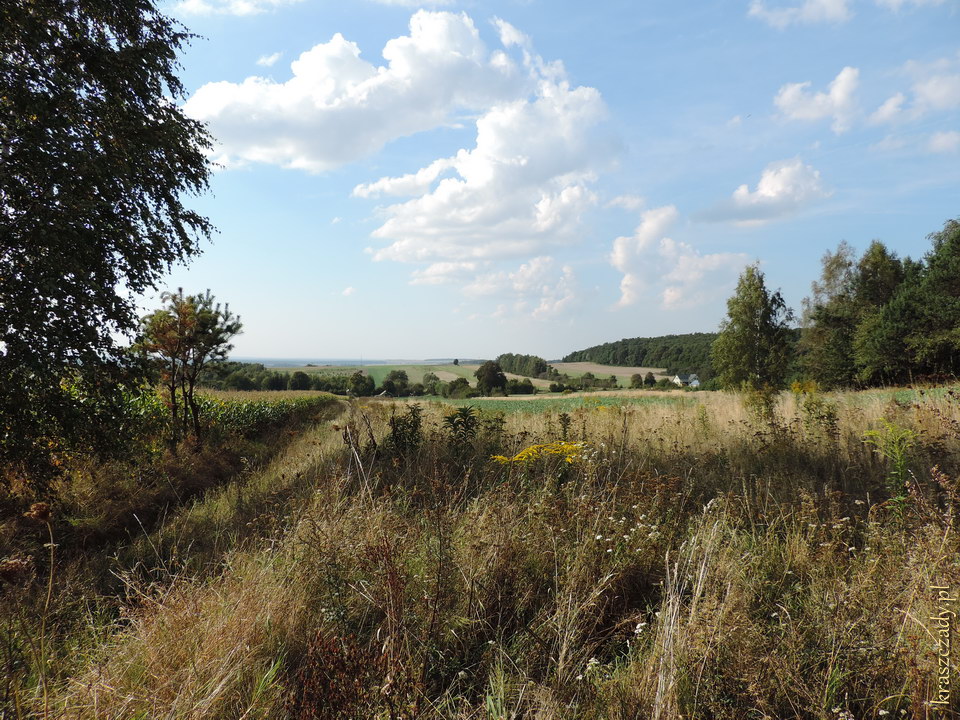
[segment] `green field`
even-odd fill
[[[680,392],[673,394],[658,394],[648,393],[631,396],[621,394],[597,395],[572,395],[552,394],[544,396],[516,396],[509,398],[481,398],[459,399],[431,398],[427,401],[460,407],[465,406],[472,406],[482,411],[499,412],[510,414],[518,413],[541,414],[547,412],[571,412],[581,409],[594,409],[600,407],[620,407],[634,405],[650,406],[657,405],[671,406],[685,402],[696,402],[695,396]],[[417,398],[405,398],[397,401],[412,404],[425,401]]]
[[[399,370],[406,371],[410,384],[422,382],[423,375],[428,372],[433,372],[443,381],[448,382],[456,377],[465,377],[474,386],[475,380],[474,373],[480,365],[474,364],[445,364],[435,365],[413,364],[378,364],[374,365],[313,365],[294,367],[269,367],[267,369],[290,373],[300,371],[310,374],[351,374],[359,370],[372,377],[379,386],[391,371]],[[590,363],[561,363],[556,365],[557,369],[573,378],[578,378],[589,371],[599,378],[605,379],[612,375],[617,377],[619,387],[629,387],[631,374],[638,372],[644,374],[650,370],[659,378],[664,377],[662,368],[606,366]],[[534,384],[543,391],[549,386],[550,381],[531,378]],[[506,373],[507,377],[519,379],[524,376]]]
[[[400,370],[406,372],[410,383],[421,383],[425,373],[430,372],[437,374],[440,379],[448,382],[456,377],[464,377],[474,383],[475,379],[473,374],[478,366],[474,365],[455,365],[451,364],[433,365],[409,364],[396,364],[392,365],[332,365],[289,367],[272,367],[268,369],[291,373],[301,371],[310,374],[351,374],[359,370],[372,377],[379,387],[390,372]]]

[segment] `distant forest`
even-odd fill
[[[624,339],[573,352],[563,358],[563,362],[592,362],[610,365],[666,368],[668,373],[695,373],[704,381],[714,376],[709,352],[717,333],[692,333],[688,334]]]

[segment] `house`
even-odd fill
[[[698,388],[700,385],[699,377],[695,374],[677,374],[672,379],[673,383],[680,387],[685,387]]]

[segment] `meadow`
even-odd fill
[[[928,716],[938,695],[934,618],[942,606],[935,588],[960,586],[960,553],[956,525],[960,503],[960,393],[955,387],[894,393],[783,393],[772,408],[729,393],[624,393],[451,404],[329,399],[314,419],[273,437],[274,454],[244,463],[232,476],[181,503],[170,502],[164,516],[123,538],[79,549],[70,528],[84,500],[53,502],[49,523],[17,522],[16,532],[34,543],[34,573],[26,585],[5,584],[2,617],[6,685],[0,692],[4,717],[109,718],[544,718],[806,718],[824,720]],[[48,530],[58,545],[53,569],[43,561]],[[951,676],[949,711],[960,690]]]
[[[632,405],[659,405],[698,401],[694,395],[688,393],[645,391],[605,391],[603,392],[580,392],[568,394],[559,394],[517,395],[505,397],[485,397],[465,399],[436,398],[432,397],[421,400],[460,407],[473,407],[481,413],[521,413],[531,415],[587,410],[602,407],[620,407]],[[415,405],[417,398],[408,398],[395,402]]]
[[[597,377],[608,377],[613,374],[617,377],[619,386],[628,387],[630,383],[631,375],[640,374],[645,376],[648,372],[652,372],[657,380],[670,376],[666,374],[666,368],[617,366],[607,365],[591,362],[561,362],[551,364],[560,372],[573,377],[580,377],[588,371]]]
[[[359,370],[372,377],[379,387],[390,372],[397,371],[406,372],[410,383],[421,383],[425,373],[432,372],[445,382],[461,377],[467,378],[472,383],[476,381],[473,374],[480,365],[457,365],[449,364],[435,365],[413,364],[378,364],[376,365],[327,365],[292,367],[272,367],[268,369],[291,373],[300,371],[310,374],[325,373],[350,375]]]
[[[440,380],[447,382],[462,376],[473,384],[476,380],[474,374],[480,365],[467,363],[455,365],[451,364],[435,365],[412,364],[372,365],[329,365],[289,367],[272,367],[268,369],[286,372],[325,373],[350,374],[359,370],[372,377],[379,386],[390,372],[401,370],[407,373],[410,383],[422,382],[423,375],[428,372],[436,374]],[[578,378],[589,372],[597,377],[606,378],[612,375],[616,376],[620,387],[629,387],[631,376],[637,373],[644,375],[648,372],[652,372],[656,378],[667,377],[663,368],[611,366],[588,362],[552,363],[560,373],[566,374],[572,378]],[[533,384],[542,390],[550,386],[550,381],[532,378]],[[505,373],[508,379],[523,379],[520,375]]]

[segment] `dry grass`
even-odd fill
[[[452,441],[440,405],[426,405],[417,439],[398,439],[405,405],[357,403],[346,416],[300,437],[273,464],[172,518],[164,532],[179,538],[177,556],[201,556],[205,571],[185,560],[164,580],[147,586],[132,573],[124,612],[107,630],[91,628],[56,693],[57,718],[284,718],[288,717],[427,718],[843,718],[924,717],[934,693],[936,665],[928,619],[937,612],[932,585],[960,586],[960,548],[956,528],[960,467],[960,398],[943,393],[902,404],[877,394],[824,398],[782,397],[773,420],[752,414],[735,396],[701,393],[678,405],[584,409],[571,414],[567,439],[586,443],[573,463],[551,455],[530,464],[498,464],[487,458],[561,438],[560,415],[483,417],[472,440]],[[891,467],[861,437],[882,418],[921,433],[909,456],[910,494],[894,499],[886,477]],[[267,507],[271,521],[243,532],[249,507]],[[225,528],[218,543],[190,546],[184,538],[208,534],[211,527]]]
[[[577,377],[589,372],[598,377],[607,377],[611,375],[628,379],[635,374],[645,375],[651,371],[657,379],[668,377],[665,368],[639,367],[613,366],[590,362],[560,362],[551,364],[560,372]]]
[[[216,390],[208,388],[201,388],[200,393],[224,400],[255,401],[275,401],[279,399],[291,399],[305,397],[329,397],[330,393],[323,391],[311,390],[249,391]]]

